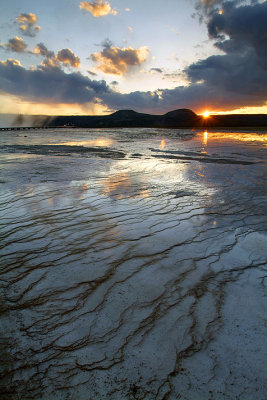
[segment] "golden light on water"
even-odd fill
[[[147,199],[150,197],[150,191],[145,184],[137,181],[127,172],[122,173],[118,173],[110,176],[104,180],[100,180],[104,190],[101,191],[101,195],[108,196],[112,198],[117,200],[121,200],[127,198],[136,198],[141,197]]]
[[[67,142],[59,143],[60,145],[75,146],[91,146],[104,147],[108,147],[114,143],[115,142],[111,139],[105,138],[98,138],[100,139],[95,139],[84,141],[69,141]]]
[[[160,148],[163,149],[166,147],[166,143],[164,139],[161,140]]]
[[[204,135],[202,137],[203,144],[207,145],[207,140],[211,141],[216,140],[230,140],[246,142],[262,142],[267,145],[267,133],[262,133],[260,134],[256,132],[209,132],[205,131],[200,135]]]
[[[150,196],[150,191],[147,189],[142,189],[140,192],[140,197],[145,198],[149,198]]]
[[[206,130],[203,135],[203,144],[206,145],[207,145],[208,139],[208,133]]]

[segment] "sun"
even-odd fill
[[[203,114],[204,119],[205,118],[208,118],[210,116],[210,112],[209,111],[205,111]]]

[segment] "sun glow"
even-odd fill
[[[209,111],[205,111],[203,114],[204,119],[205,118],[208,118],[210,116],[210,112]]]

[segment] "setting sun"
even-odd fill
[[[204,119],[205,118],[208,118],[210,116],[210,112],[209,111],[205,111],[203,114]]]

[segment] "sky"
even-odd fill
[[[90,1],[68,0],[48,0],[44,1],[28,0],[1,0],[0,31],[0,113],[8,113],[62,115],[85,115],[106,114],[121,109],[132,109],[136,111],[160,114],[179,108],[189,108],[199,114],[208,110],[213,113],[267,113],[267,0],[235,0],[231,1],[209,0],[100,0]]]

